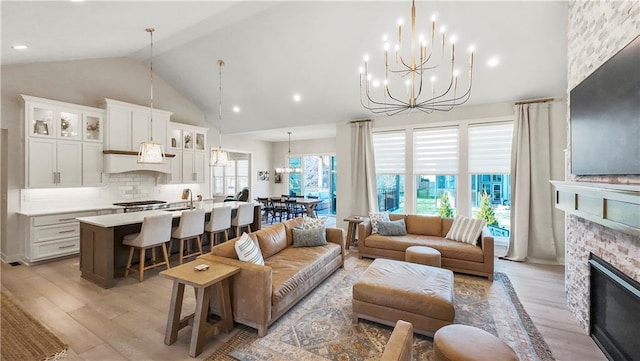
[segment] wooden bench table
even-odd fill
[[[233,319],[229,289],[229,278],[241,270],[237,267],[231,266],[201,259],[197,260],[160,272],[160,274],[174,281],[164,343],[171,346],[177,339],[178,331],[187,325],[192,318],[193,323],[189,353],[190,357],[197,357],[202,351],[204,338],[209,335],[217,335],[220,331],[229,332],[233,327]],[[216,287],[220,296],[221,318],[218,322],[211,324],[207,322],[210,288]],[[196,294],[196,304],[195,313],[180,319],[182,308],[185,284],[194,287]],[[209,268],[203,271],[198,271],[193,268],[201,264],[208,264]]]

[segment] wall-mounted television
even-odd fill
[[[638,36],[615,55],[603,64],[570,92],[571,156],[571,173],[575,175],[640,175],[640,36]]]

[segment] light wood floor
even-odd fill
[[[79,274],[77,256],[31,267],[1,264],[1,280],[2,290],[13,298],[69,345],[69,360],[203,360],[235,333],[222,334],[210,339],[205,345],[203,353],[198,358],[189,358],[188,353],[191,327],[181,330],[178,341],[174,345],[166,346],[163,342],[172,281],[158,275],[158,270],[145,272],[145,281],[139,284],[133,276],[119,281],[116,287],[105,290],[81,278]],[[522,303],[549,345],[557,360],[567,360],[602,361],[606,359],[591,339],[583,332],[565,306],[564,271],[563,266],[535,265],[496,260],[496,271],[508,274]],[[192,292],[184,292],[188,296],[183,307],[184,314],[193,309],[195,303]]]

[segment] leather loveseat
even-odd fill
[[[457,272],[483,276],[493,281],[494,263],[494,239],[485,228],[479,238],[477,247],[469,244],[446,239],[445,237],[452,225],[454,219],[434,216],[389,214],[390,220],[405,219],[407,234],[402,236],[385,236],[378,234],[372,234],[371,224],[367,219],[358,225],[358,249],[360,257],[374,258],[379,257],[405,261],[405,250],[411,246],[426,246],[438,250],[441,254],[441,267]]]
[[[257,329],[260,337],[265,336],[270,325],[339,268],[343,267],[345,244],[343,230],[338,228],[326,228],[327,245],[312,247],[293,247],[292,228],[302,225],[302,218],[298,217],[248,234],[252,239],[258,243],[266,265],[260,265],[238,260],[235,246],[236,238],[211,248],[211,253],[199,257],[212,261],[237,266],[242,270],[232,278],[230,289],[234,321]],[[218,296],[210,297],[212,310],[219,310]]]

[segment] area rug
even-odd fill
[[[345,268],[337,271],[321,285],[269,328],[268,336],[258,338],[255,329],[243,328],[227,342],[234,343],[234,349],[229,353],[221,350],[212,356],[207,360],[276,361],[308,360],[312,361],[341,360],[379,360],[392,331],[391,327],[363,320],[354,326],[351,320],[352,285],[372,261],[350,257],[345,261]],[[456,316],[454,322],[479,327],[497,336],[511,346],[522,361],[529,360],[550,361],[554,359],[548,346],[520,303],[508,277],[501,273],[495,273],[494,282],[478,277],[455,274],[455,302]],[[414,360],[432,360],[432,338],[414,334]]]
[[[1,353],[1,360],[6,361],[38,361],[42,360],[51,361],[66,358],[67,354],[67,347],[64,343],[30,315],[21,308],[9,297],[5,293],[0,293],[1,304],[1,308],[0,312],[1,316],[0,326],[1,332],[0,343]]]

